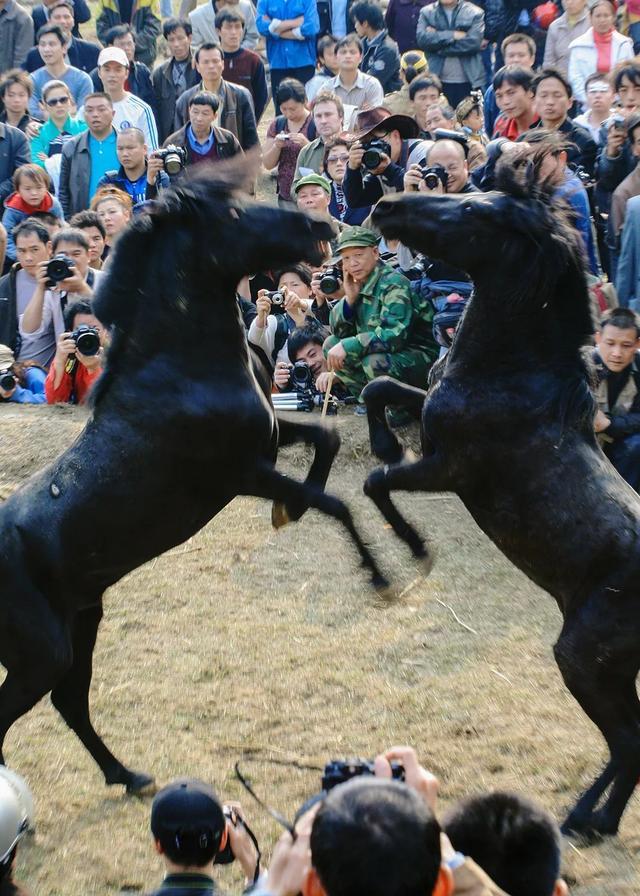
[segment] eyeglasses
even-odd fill
[[[69,96],[63,96],[61,97],[48,99],[46,102],[47,105],[54,107],[58,105],[65,105],[69,103]]]
[[[348,162],[349,156],[348,154],[338,156],[330,157],[327,158],[327,162]]]

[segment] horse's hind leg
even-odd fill
[[[238,491],[242,494],[246,494],[282,502],[286,505],[304,504],[309,508],[314,508],[340,521],[348,531],[361,557],[363,565],[371,571],[373,587],[382,588],[388,584],[378,567],[371,553],[362,540],[353,522],[350,511],[344,503],[336,497],[326,493],[316,485],[308,482],[302,483],[284,476],[271,466],[260,465]]]
[[[303,422],[296,422],[279,418],[278,423],[279,434],[278,443],[279,447],[300,443],[314,446],[315,450],[314,458],[305,481],[312,483],[324,490],[334,459],[340,447],[340,439],[335,429],[319,424]],[[300,519],[309,506],[303,502],[285,505],[275,501],[272,512],[272,520],[274,527],[278,528],[290,521],[296,521]]]
[[[419,422],[427,394],[424,390],[404,384],[390,377],[384,376],[375,379],[366,385],[362,393],[362,397],[367,409],[370,440],[372,452],[385,463],[397,463],[402,459],[404,451],[399,441],[387,423],[385,411],[388,406],[401,406]]]
[[[391,490],[420,491],[444,491],[450,489],[450,483],[442,463],[437,455],[431,455],[413,463],[401,463],[386,467],[378,468],[369,475],[364,485],[364,493],[371,498],[394,531],[409,547],[416,558],[429,558],[429,554],[423,539],[398,511],[390,497]]]
[[[67,724],[76,734],[103,772],[107,784],[124,784],[128,792],[137,792],[152,783],[153,779],[147,775],[128,770],[114,757],[94,729],[90,718],[89,703],[89,693],[92,675],[92,658],[98,629],[102,616],[102,606],[98,605],[79,611],[73,622],[72,632],[73,661],[70,668],[53,689],[51,695],[52,702]]]

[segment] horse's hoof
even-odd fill
[[[583,820],[573,819],[570,815],[561,826],[560,830],[563,836],[573,841],[575,845],[585,848],[602,842],[604,836],[602,832],[598,831],[594,825],[593,816],[589,816],[588,820]]]
[[[397,596],[396,590],[383,575],[379,574],[372,578],[372,584],[376,592],[376,597],[379,602],[387,604],[393,602]]]
[[[285,506],[282,502],[273,502],[271,518],[273,528],[278,529],[288,524],[291,520]]]
[[[126,790],[127,794],[138,794],[144,791],[150,792],[152,788],[155,789],[155,782],[153,777],[143,773],[131,772],[129,776],[129,780],[126,784]]]
[[[423,555],[417,558],[422,570],[422,574],[426,579],[430,575],[435,563],[435,555],[433,551],[426,548]]]

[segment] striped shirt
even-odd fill
[[[145,142],[150,152],[158,148],[159,144],[156,122],[151,107],[138,97],[126,91],[124,99],[113,103],[115,113],[113,123],[117,131],[133,127],[140,129],[145,134]]]

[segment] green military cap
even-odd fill
[[[306,175],[300,178],[294,185],[293,189],[295,194],[303,187],[309,185],[321,186],[330,196],[331,192],[331,186],[327,179],[320,175],[313,172],[312,174]]]
[[[351,226],[343,230],[338,239],[337,249],[339,251],[345,248],[358,247],[370,247],[377,246],[380,240],[380,236],[376,235],[372,230],[362,226]]]

